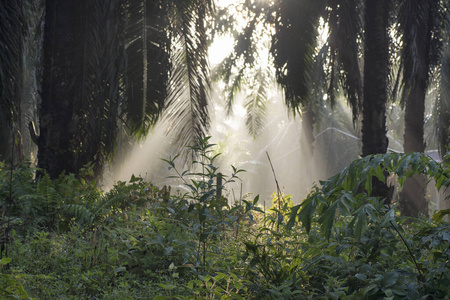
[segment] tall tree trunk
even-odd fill
[[[362,156],[386,153],[388,145],[388,140],[386,136],[386,114],[387,88],[389,53],[388,23],[390,0],[366,0],[364,22],[365,29],[364,44],[364,76],[363,97],[362,146]],[[386,184],[374,178],[372,195],[376,196],[387,197],[389,190]]]
[[[301,122],[302,126],[302,134],[305,137],[300,142],[302,154],[306,159],[304,163],[305,173],[307,177],[307,184],[312,184],[315,177],[314,171],[313,158],[315,137],[314,135],[315,115],[313,108],[311,100],[306,106],[302,106],[301,112],[302,114]]]
[[[315,114],[312,106],[310,101],[307,106],[307,107],[302,108],[302,130],[305,136],[305,140],[306,144],[304,150],[307,152],[305,152],[308,157],[312,157],[314,148],[315,137],[314,136]]]
[[[73,0],[46,0],[45,23],[44,27],[42,100],[39,111],[39,122],[38,159],[38,167],[46,170],[51,178],[55,178],[64,172],[68,173],[75,172],[73,162],[76,156],[72,139],[77,129],[77,116],[74,112],[74,99],[80,97],[80,85],[75,84],[78,79],[79,70],[82,66],[83,56],[83,51],[80,51],[80,36],[83,32],[82,23],[83,15],[81,1]]]
[[[432,68],[439,64],[439,58],[442,49],[439,45],[441,40],[441,25],[442,17],[439,0],[413,0],[401,2],[399,13],[400,28],[403,46],[402,57],[404,89],[403,96],[406,105],[405,114],[404,152],[424,152],[426,147],[424,140],[424,121],[426,92],[429,84],[429,73]],[[422,214],[428,217],[428,205],[425,197],[426,185],[426,178],[422,175],[417,175],[405,181],[400,198],[400,210],[403,215],[417,217]]]
[[[424,119],[425,105],[426,81],[424,77],[422,80],[416,82],[406,101],[405,116],[404,153],[414,152],[425,152],[424,131]],[[402,215],[416,217],[422,214],[428,217],[428,205],[425,197],[426,179],[424,175],[417,175],[407,179],[404,183],[402,192],[400,196],[400,210]]]

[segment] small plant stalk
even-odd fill
[[[277,180],[275,171],[269,155],[267,151],[266,150],[266,154],[268,158],[270,164],[274,177],[275,182],[277,187],[278,207],[278,211],[276,217],[277,220],[276,225],[276,232],[279,233],[279,215],[281,211],[281,201],[283,198],[279,184]]]

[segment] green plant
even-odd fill
[[[326,238],[330,237],[336,215],[346,216],[353,215],[351,221],[357,238],[364,231],[370,218],[377,218],[375,212],[387,212],[384,208],[378,204],[378,199],[369,196],[372,190],[372,177],[376,177],[382,182],[386,182],[386,174],[396,174],[401,185],[406,178],[418,174],[424,174],[434,179],[438,190],[443,186],[450,186],[450,169],[445,161],[450,155],[444,156],[444,162],[438,163],[425,154],[417,153],[404,154],[388,153],[388,154],[368,156],[353,162],[341,172],[326,181],[322,181],[320,189],[317,185],[314,189],[302,203],[293,207],[289,225],[291,227],[296,220],[300,221],[309,233],[316,211],[320,213],[318,221]]]
[[[0,274],[0,290],[2,298],[11,299],[34,299],[36,298],[31,298],[25,290],[22,285],[14,274]],[[6,257],[0,260],[0,268],[2,268],[12,260]]]
[[[185,186],[189,189],[189,193],[186,194],[181,198],[186,199],[187,209],[188,213],[194,213],[197,217],[197,221],[191,226],[191,230],[197,235],[198,239],[197,260],[194,265],[198,266],[200,262],[206,267],[207,242],[213,236],[219,236],[221,233],[221,225],[232,224],[226,221],[224,208],[228,206],[227,200],[220,196],[228,183],[234,182],[238,178],[237,174],[244,171],[236,168],[232,166],[233,172],[229,178],[218,172],[218,167],[215,166],[215,160],[219,154],[213,155],[212,144],[207,143],[211,137],[207,137],[199,142],[198,145],[189,147],[193,153],[193,157],[197,157],[199,160],[194,160],[190,170],[186,170],[180,173],[175,164],[176,156],[172,158],[163,160],[169,164],[169,169],[173,169],[177,174],[170,177],[181,179]],[[222,185],[216,183],[223,178]]]
[[[403,221],[396,213],[395,206],[386,208],[384,199],[368,196],[371,192],[372,177],[376,176],[380,181],[385,181],[385,173],[397,174],[399,183],[404,183],[405,178],[418,173],[426,174],[435,180],[437,189],[450,185],[448,163],[439,163],[425,155],[417,153],[410,154],[388,154],[365,157],[352,163],[339,174],[322,183],[300,204],[293,207],[288,228],[293,229],[299,221],[309,234],[317,232],[327,240],[327,249],[332,249],[334,253],[327,251],[323,254],[315,257],[316,261],[308,266],[310,273],[313,269],[315,274],[323,273],[343,281],[342,285],[348,287],[344,294],[368,297],[414,297],[418,295],[433,295],[439,298],[445,294],[441,284],[448,282],[447,255],[435,255],[434,263],[425,267],[424,260],[429,259],[430,251],[439,253],[443,250],[426,249],[414,239],[416,233],[404,230],[401,225]],[[422,233],[427,227],[429,232],[433,232],[433,228],[441,226],[441,238],[448,234],[448,225],[434,225],[418,220]],[[348,265],[347,270],[343,272],[337,272],[333,267],[324,269],[320,266],[336,266],[338,263],[342,268]],[[435,219],[442,220],[442,211]],[[437,282],[430,278],[440,278]],[[345,280],[344,277],[357,279]],[[318,289],[324,291],[319,284]],[[429,234],[426,239],[431,239]],[[357,259],[356,263],[351,259]]]

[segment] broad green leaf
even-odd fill
[[[396,272],[388,272],[384,274],[383,273],[383,278],[380,283],[381,287],[384,288],[390,287],[394,285],[396,282],[399,276],[400,275]]]
[[[384,169],[380,166],[382,165],[378,165],[375,170],[375,175],[381,182],[385,182],[386,178],[385,180]]]
[[[355,200],[350,193],[345,193],[338,199],[337,204],[339,213],[345,216],[346,214],[347,216],[350,212],[352,207],[352,203],[356,202],[355,201]]]
[[[5,257],[0,260],[0,265],[5,265],[11,262],[12,259],[8,257]]]
[[[421,159],[422,154],[417,152],[414,152],[410,154],[411,158],[410,159],[410,163],[409,163],[411,167],[415,170],[416,170],[420,169],[420,165]]]
[[[442,220],[445,216],[450,214],[450,209],[443,209],[445,210],[441,210],[433,215],[432,219],[437,222],[438,222],[438,223],[442,221]]]
[[[300,210],[301,204],[294,206],[291,208],[290,217],[288,222],[286,226],[287,230],[289,230],[293,228],[295,222],[296,222],[298,212],[299,208]]]
[[[362,281],[363,281],[367,280],[367,276],[365,274],[361,274],[357,273],[359,274],[355,274],[355,277]]]
[[[366,228],[367,224],[367,216],[364,209],[361,209],[355,218],[357,218],[354,229],[356,239],[358,240],[356,241],[360,241],[362,235]]]
[[[299,220],[305,228],[308,234],[310,232],[312,220],[313,215],[316,210],[316,205],[317,205],[315,197],[311,197],[303,202],[301,205],[303,207],[300,211],[298,215]]]
[[[372,191],[372,180],[371,176],[367,178],[365,182],[365,190],[366,190],[368,195],[370,195]]]
[[[409,166],[409,164],[411,157],[410,155],[407,155],[400,159],[398,166],[396,170],[397,175],[399,176],[403,176],[403,175]]]
[[[327,240],[330,238],[332,230],[332,226],[333,226],[336,213],[337,205],[335,201],[333,204],[332,204],[322,212],[320,219],[319,217],[319,221],[321,224],[321,228],[323,231]]]

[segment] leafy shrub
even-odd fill
[[[65,175],[53,181],[44,176],[36,181],[33,176],[35,170],[26,164],[17,166],[13,173],[1,166],[0,179],[1,204],[8,222],[2,222],[3,229],[8,228],[8,259],[2,260],[2,270],[11,259],[1,276],[3,292],[12,297],[32,296],[47,299],[310,299],[449,299],[450,224],[444,220],[449,211],[438,211],[431,220],[407,220],[399,216],[395,206],[387,208],[381,198],[369,197],[373,175],[383,180],[386,172],[397,173],[400,182],[414,173],[424,173],[435,179],[438,188],[450,185],[448,164],[434,162],[429,157],[418,154],[389,154],[357,160],[339,174],[322,183],[300,204],[294,206],[290,198],[279,191],[273,195],[271,208],[264,212],[258,205],[259,197],[246,197],[237,203],[230,204],[226,198],[217,194],[219,190],[225,190],[227,183],[237,179],[240,170],[233,169],[231,175],[218,184],[219,171],[214,165],[216,157],[211,146],[206,139],[190,150],[198,152],[199,158],[190,170],[178,171],[175,158],[165,160],[188,190],[186,194],[170,195],[170,186],[160,189],[134,175],[129,182],[119,182],[107,193],[102,192],[94,182],[86,182],[79,176]]]
[[[246,243],[250,266],[254,268],[253,276],[263,275],[263,293],[268,297],[281,297],[280,290],[287,296],[295,292],[304,296],[317,297],[323,296],[333,299],[358,299],[403,298],[412,299],[431,297],[438,299],[447,299],[450,283],[448,262],[450,253],[448,242],[450,237],[449,224],[442,221],[442,216],[449,212],[439,212],[431,223],[419,220],[403,226],[405,219],[399,216],[395,207],[386,207],[384,199],[368,196],[372,188],[372,177],[376,176],[380,181],[384,181],[386,172],[397,174],[401,184],[405,178],[417,173],[425,174],[435,179],[437,188],[450,185],[448,164],[436,162],[424,154],[413,153],[408,155],[400,154],[389,154],[366,157],[354,162],[339,174],[322,183],[300,204],[292,208],[287,228],[279,236],[269,229],[262,228],[255,241]]]

